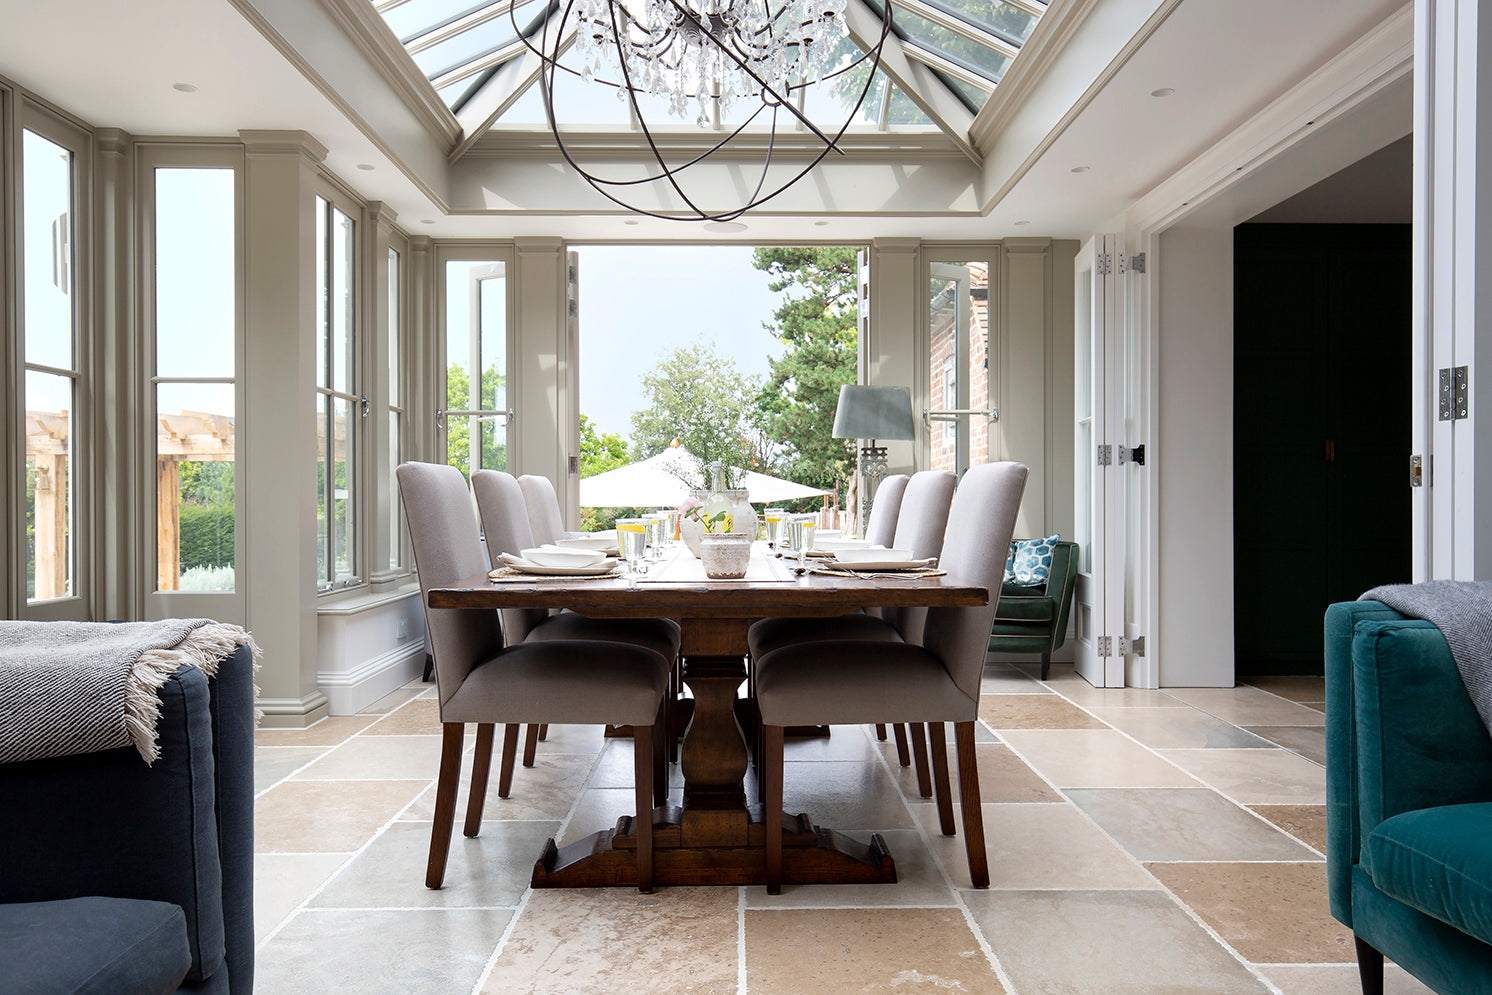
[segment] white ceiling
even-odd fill
[[[1404,4],[1399,0],[1345,0],[1303,4],[1295,0],[1096,0],[1090,23],[1120,8],[1159,11],[1148,38],[1121,62],[1087,67],[1041,83],[1079,110],[1058,114],[1023,148],[1001,148],[992,160],[1014,164],[971,179],[981,201],[1006,190],[985,216],[888,215],[850,208],[833,213],[751,214],[744,234],[725,237],[692,224],[546,210],[502,215],[446,215],[425,190],[446,196],[450,177],[427,175],[445,154],[426,133],[424,157],[399,154],[410,147],[410,135],[388,135],[327,92],[326,80],[356,78],[327,72],[312,80],[296,66],[230,0],[81,0],[66,4],[0,0],[0,73],[92,125],[119,127],[138,135],[231,136],[246,128],[305,129],[329,147],[328,166],[366,197],[387,202],[410,233],[452,237],[562,236],[577,241],[699,240],[714,241],[832,240],[850,242],[895,235],[950,239],[1040,235],[1080,237],[1099,229]],[[1409,131],[1407,99],[1370,101],[1359,108],[1386,137],[1372,148],[1323,147],[1310,163],[1278,166],[1263,209]],[[302,40],[296,51],[310,68],[334,55]],[[309,11],[326,17],[317,0],[295,0]],[[182,81],[198,86],[190,95],[172,89]],[[1171,97],[1151,97],[1161,86],[1175,89]],[[1126,39],[1109,41],[1116,53]]]

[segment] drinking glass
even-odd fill
[[[785,509],[768,507],[764,511],[768,542],[770,547],[777,548],[781,541],[781,526],[786,514]]]
[[[813,541],[816,523],[813,515],[795,516],[791,521],[789,527],[789,535],[792,550],[797,553],[800,569],[805,569],[807,553],[813,548]]]
[[[647,538],[647,523],[645,519],[633,518],[631,519],[619,519],[615,521],[620,552],[627,564],[628,575],[637,573],[640,562],[646,550]]]
[[[646,515],[647,558],[655,561],[661,559],[666,521],[666,516],[656,513]]]

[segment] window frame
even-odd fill
[[[518,331],[517,250],[512,243],[483,242],[479,243],[436,243],[433,302],[435,313],[434,329],[436,362],[434,371],[435,405],[431,413],[435,415],[436,431],[434,461],[445,463],[448,453],[446,406],[447,396],[448,347],[447,280],[448,264],[452,262],[503,263],[505,279],[505,363],[508,381],[505,387],[506,409],[514,414],[504,422],[506,464],[509,473],[523,465],[519,434],[513,429],[524,413],[521,392],[517,387]]]
[[[244,525],[249,494],[242,461],[246,440],[254,430],[246,415],[244,374],[246,362],[245,224],[246,190],[243,147],[237,143],[140,143],[136,150],[136,200],[141,378],[137,421],[142,442],[139,469],[140,538],[144,548],[139,577],[147,618],[209,617],[245,625],[247,578],[252,567]],[[235,307],[234,376],[196,378],[157,376],[156,291],[156,170],[161,169],[231,169],[234,176]],[[198,592],[158,589],[158,530],[155,462],[156,452],[157,387],[164,383],[230,383],[234,388],[236,469],[235,478],[235,590]]]
[[[396,464],[414,458],[417,434],[413,424],[415,379],[413,372],[417,330],[414,318],[412,286],[414,263],[409,237],[393,224],[393,215],[383,211],[381,204],[369,203],[364,227],[370,237],[367,287],[374,323],[375,342],[367,352],[368,383],[372,386],[370,411],[377,414],[370,424],[372,499],[378,512],[370,527],[378,538],[371,543],[374,568],[369,575],[373,585],[401,584],[414,576],[413,552],[394,475]],[[400,434],[397,440],[391,439],[391,414],[399,413]],[[397,327],[399,338],[397,352],[393,352],[388,336]],[[397,274],[389,272],[390,255],[398,256]],[[398,369],[385,369],[391,357],[397,359]],[[399,562],[392,562],[396,550]]]

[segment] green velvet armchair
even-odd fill
[[[1325,618],[1327,772],[1328,886],[1331,914],[1354,932],[1363,993],[1382,995],[1384,955],[1435,991],[1447,995],[1492,995],[1492,739],[1471,701],[1442,633],[1429,622],[1405,619],[1376,600],[1330,605]]]
[[[1078,565],[1077,543],[1062,540],[1055,547],[1046,587],[1028,587],[1007,583],[1002,586],[988,646],[990,652],[1041,654],[1041,680],[1048,679],[1051,656],[1065,641],[1073,598]]]

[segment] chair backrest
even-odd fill
[[[910,477],[904,474],[896,474],[884,478],[874,492],[870,516],[866,526],[864,538],[872,543],[888,547],[893,545],[902,498]]]
[[[487,568],[470,493],[463,475],[455,466],[413,462],[400,465],[396,472],[415,557],[434,663],[439,701],[443,706],[477,664],[503,648],[502,632],[496,612],[428,608],[429,590],[483,573]]]
[[[901,498],[893,544],[895,548],[909,549],[913,557],[919,559],[940,555],[957,478],[953,472],[944,470],[925,470],[913,474],[905,485]],[[920,644],[927,609],[922,607],[882,608],[882,617],[896,627],[904,640]]]
[[[495,568],[500,565],[500,554],[517,555],[523,550],[537,545],[530,527],[530,504],[521,482],[505,472],[484,469],[472,472],[472,485],[481,519],[489,558]],[[516,645],[549,614],[543,609],[500,609],[504,632],[508,645]],[[524,478],[549,483],[544,478]]]
[[[956,685],[977,704],[983,665],[1003,578],[1003,572],[1028,472],[1027,466],[1012,461],[973,466],[965,474],[953,498],[939,564],[951,581],[985,587],[989,592],[989,604],[977,607],[940,607],[929,609],[923,633],[923,645],[943,662]]]
[[[517,480],[525,506],[527,519],[534,543],[553,543],[564,536],[564,523],[555,488],[549,478],[533,475],[522,475]]]

